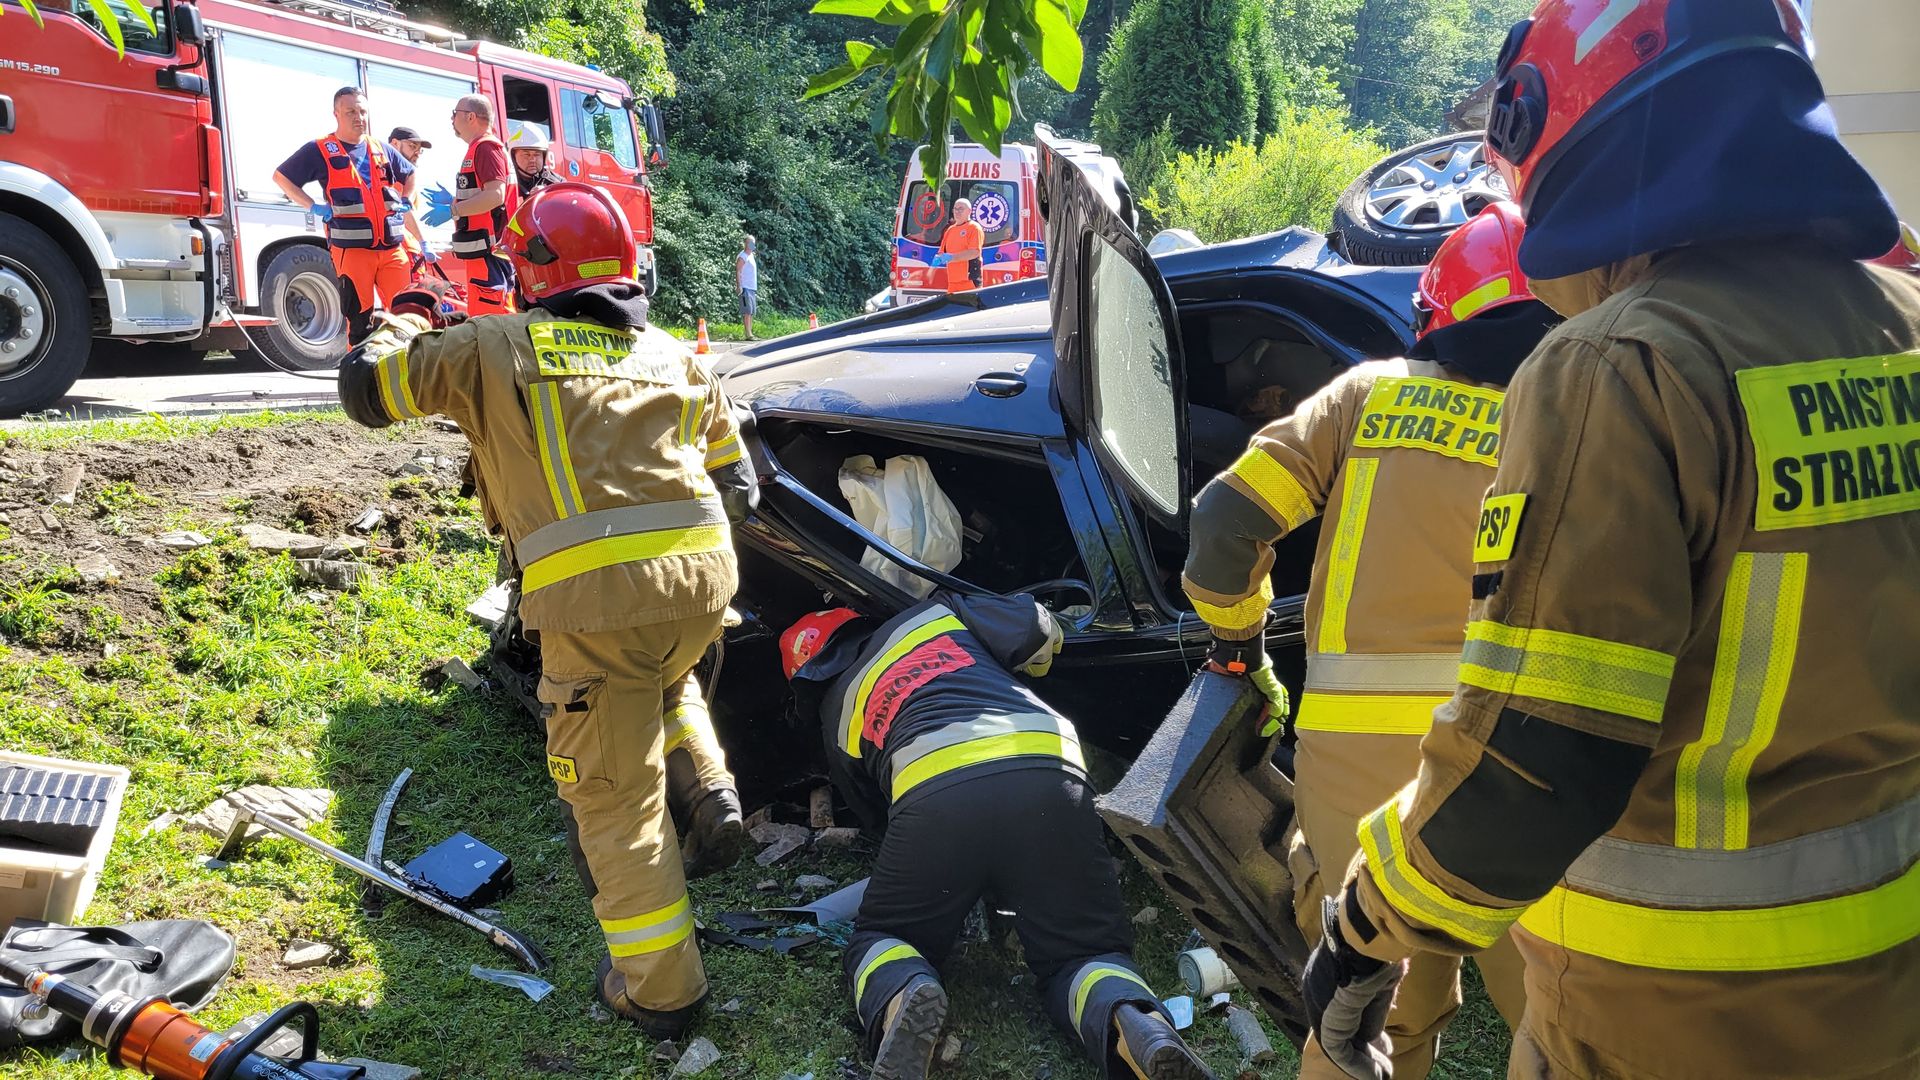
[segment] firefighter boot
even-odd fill
[[[928,974],[914,976],[887,1004],[881,1014],[871,1077],[875,1080],[926,1080],[949,1006],[947,997],[939,981]]]
[[[704,992],[691,1004],[679,1009],[664,1011],[646,1009],[635,1004],[626,994],[626,978],[613,964],[611,955],[604,955],[596,973],[596,987],[600,1002],[616,1015],[633,1023],[647,1036],[657,1041],[677,1038],[682,1034],[705,1003],[708,995]]]
[[[695,879],[730,868],[751,848],[753,842],[747,831],[737,793],[730,787],[707,792],[693,808],[682,840],[683,860],[686,877]]]
[[[690,672],[666,688],[664,699],[664,733],[668,806],[681,838],[684,870],[690,880],[729,868],[753,846],[744,824],[738,793],[713,727],[698,679]]]
[[[1213,1074],[1164,1017],[1134,1005],[1123,1004],[1114,1010],[1113,1025],[1115,1036],[1114,1055],[1127,1071],[1116,1075],[1148,1080],[1214,1080]]]

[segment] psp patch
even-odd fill
[[[1839,523],[1920,509],[1920,353],[1828,360],[1737,371],[1736,380],[1756,454],[1758,483],[1754,528],[1769,531]]]
[[[563,784],[573,784],[578,782],[578,773],[575,758],[547,754],[547,762],[549,773],[556,782]]]
[[[1528,497],[1524,492],[1497,496],[1490,496],[1483,501],[1476,532],[1472,560],[1477,564],[1503,562],[1511,557],[1524,509]]]

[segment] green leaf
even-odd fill
[[[928,82],[944,89],[952,76],[959,39],[960,20],[950,12],[942,15],[940,26],[928,47],[926,59],[922,69]]]
[[[44,28],[44,19],[38,11],[36,6],[33,0],[20,0],[20,2],[29,16],[36,22],[37,26]]]
[[[808,80],[802,100],[810,99],[836,90],[857,78],[863,72],[859,67],[849,64],[839,66],[813,76]]]
[[[1083,22],[1087,6],[1087,0],[1067,0],[1067,8],[1071,21],[1076,27]]]
[[[941,15],[949,7],[948,0],[890,0],[877,16],[876,20],[886,25],[905,26],[927,14]]]
[[[952,104],[953,114],[971,140],[987,147],[992,153],[999,154],[1001,136],[1005,127],[992,127],[991,118],[993,113],[992,100],[987,84],[983,84],[981,68],[974,64],[963,64],[956,74]]]
[[[1038,58],[1043,69],[1061,87],[1070,92],[1077,89],[1084,60],[1083,47],[1074,24],[1057,0],[1035,0],[1033,14],[1040,33],[1040,52]]]
[[[158,31],[151,14],[144,5],[137,3],[131,3],[129,8],[143,25],[149,33],[158,36]]]
[[[909,57],[924,44],[940,20],[936,14],[927,14],[919,17],[905,27],[898,35],[892,48],[891,56],[893,65],[897,67],[905,67]]]
[[[813,14],[828,15],[841,15],[875,20],[891,0],[819,0],[811,10]]]
[[[118,16],[105,0],[88,0],[89,6],[98,17],[101,25],[110,41],[114,44],[118,56],[123,58],[125,54],[124,36],[121,30]]]
[[[885,58],[875,59],[875,55],[880,52],[878,46],[867,41],[849,40],[843,44],[851,66],[858,70],[885,63]]]

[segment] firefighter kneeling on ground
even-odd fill
[[[1319,940],[1322,900],[1338,888],[1358,846],[1354,831],[1361,818],[1413,777],[1421,741],[1451,692],[1462,648],[1478,508],[1497,461],[1505,384],[1557,318],[1532,295],[1516,261],[1523,228],[1517,209],[1496,203],[1450,236],[1421,276],[1414,301],[1419,339],[1407,358],[1363,364],[1337,378],[1292,414],[1262,429],[1240,460],[1202,490],[1194,505],[1184,587],[1217,639],[1208,666],[1254,679],[1270,693],[1280,688],[1264,649],[1274,543],[1324,513],[1306,611],[1307,679],[1296,722],[1296,831],[1289,844],[1296,918],[1307,941]],[[1395,1076],[1422,1080],[1433,1065],[1441,1035],[1461,1004],[1459,958],[1432,954],[1413,965],[1386,1018]],[[1521,962],[1504,938],[1478,958],[1485,986],[1509,1027],[1519,1020],[1523,996]],[[1311,1038],[1303,1052],[1301,1077],[1312,1080],[1342,1075]],[[1285,703],[1276,699],[1271,730],[1277,730]]]
[[[547,766],[577,826],[578,849],[593,879],[587,884],[609,950],[597,977],[600,1000],[657,1039],[680,1034],[707,993],[677,842],[667,818],[663,723],[666,702],[683,701],[688,674],[717,635],[737,578],[729,526],[749,513],[755,490],[728,401],[711,373],[666,333],[646,326],[646,297],[632,274],[637,255],[627,221],[610,195],[585,184],[559,184],[539,192],[518,210],[506,233],[526,311],[434,329],[416,315],[398,316],[346,360],[339,379],[342,405],[352,418],[373,428],[437,412],[454,420],[470,438],[483,515],[500,533],[524,584],[519,617],[540,635],[543,675],[537,695],[547,707]],[[742,830],[737,799],[716,808],[736,834]]]
[[[1031,596],[980,599],[942,592],[885,623],[844,608],[807,615],[782,635],[781,655],[800,716],[822,723],[835,786],[866,822],[886,831],[843,964],[878,1080],[924,1079],[946,1014],[947,998],[936,973],[976,902],[984,896],[1015,911],[1018,936],[1051,1018],[1079,1041],[1106,1076],[1182,1080],[1212,1076],[1182,1040],[1131,958],[1132,934],[1073,726],[1017,681],[1009,669],[1044,676],[1063,642],[1061,627]]]
[[[1920,552],[1920,282],[1864,262],[1892,246],[1898,227],[1885,195],[1837,139],[1797,4],[1764,0],[1545,0],[1510,36],[1496,70],[1488,153],[1527,215],[1520,260],[1538,297],[1568,317],[1521,367],[1508,392],[1500,463],[1484,505],[1459,683],[1423,744],[1418,778],[1363,819],[1357,859],[1305,971],[1305,1001],[1320,1042],[1358,1078],[1388,1075],[1379,1024],[1408,955],[1470,953],[1511,936],[1526,962],[1526,1001],[1507,1076],[1889,1080],[1920,1075]]]

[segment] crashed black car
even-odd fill
[[[1061,139],[1042,128],[1039,202],[1048,222],[1050,277],[886,310],[720,357],[728,393],[753,417],[747,442],[761,482],[760,509],[738,536],[743,624],[728,634],[728,682],[717,692],[716,720],[730,757],[742,760],[779,742],[784,693],[772,649],[779,633],[805,612],[842,604],[885,618],[917,599],[861,565],[868,548],[940,587],[987,593],[1032,592],[1072,626],[1067,648],[1038,691],[1074,720],[1083,737],[1130,760],[1189,680],[1209,640],[1179,588],[1188,503],[1195,487],[1237,458],[1258,425],[1283,415],[1354,363],[1401,354],[1413,340],[1411,300],[1419,268],[1351,264],[1322,235],[1298,229],[1153,258],[1137,235],[1134,202],[1117,167],[1093,145]],[[922,455],[963,519],[966,541],[960,562],[943,574],[893,549],[855,520],[837,485],[841,465],[856,454],[884,460],[902,454]],[[1282,541],[1274,568],[1275,662],[1296,688],[1304,663],[1299,625],[1318,530],[1311,524]],[[781,753],[811,751],[818,733],[802,731]]]

